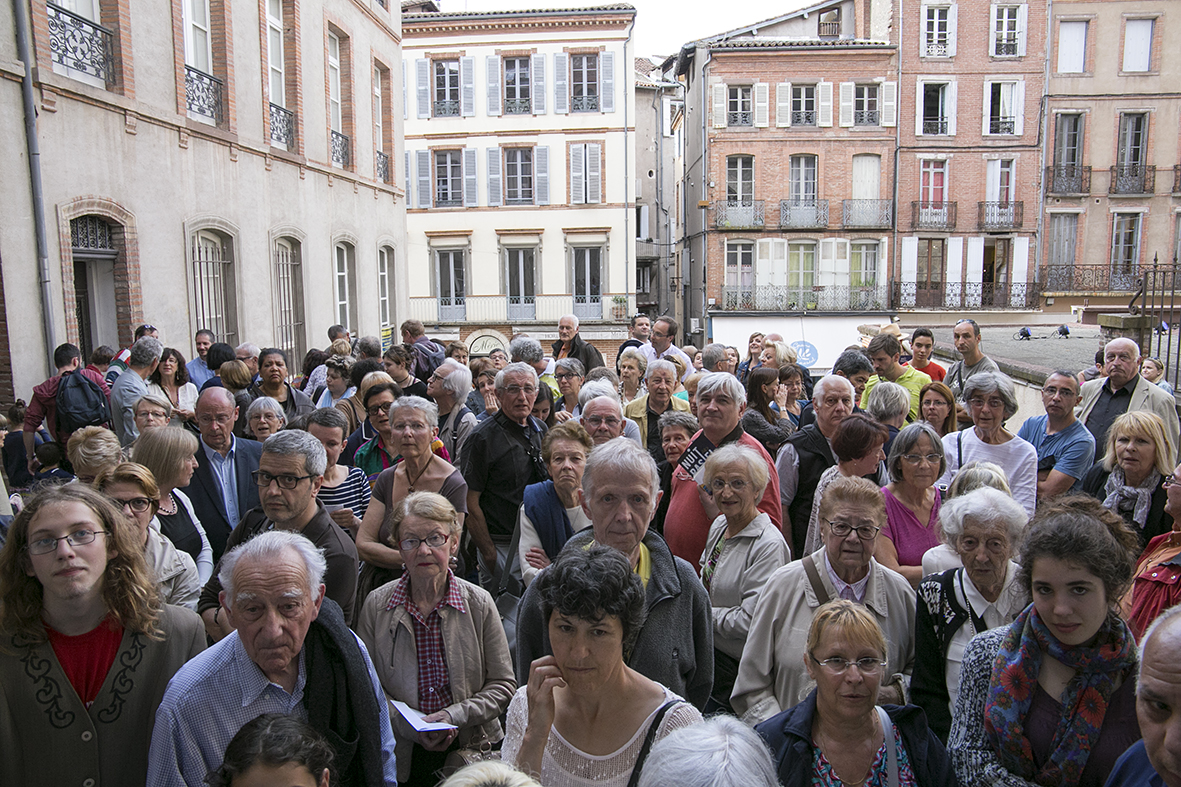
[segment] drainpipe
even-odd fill
[[[628,148],[630,136],[628,131],[629,105],[629,92],[626,87],[631,86],[630,96],[635,97],[635,66],[630,52],[632,39],[634,31],[634,15],[633,21],[628,30],[628,35],[625,41],[623,70],[627,77],[625,84],[623,115],[624,124],[625,192],[623,209],[625,213],[624,227],[626,233],[630,232],[631,211],[627,195],[630,189],[629,174],[633,176]],[[630,250],[635,245],[634,232],[631,232],[631,237],[625,237],[624,251],[625,255],[625,269],[624,298],[628,297],[632,284],[629,274],[632,261],[630,255]],[[631,308],[631,313],[635,313],[635,308]]]
[[[42,317],[42,328],[47,350],[43,357],[49,359],[58,344],[51,310],[52,298],[44,215],[39,143],[37,135],[36,116],[32,78],[33,61],[30,53],[28,20],[25,15],[25,7],[21,0],[12,0],[18,56],[24,65],[24,72],[21,83],[25,119],[25,133],[29,164],[30,183],[41,295]],[[51,375],[55,370],[46,360],[46,372]]]

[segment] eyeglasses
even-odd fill
[[[392,402],[388,402],[366,408],[367,414],[371,417],[376,417],[382,415],[388,415],[389,412],[394,403]]]
[[[76,547],[94,542],[98,534],[108,535],[108,531],[99,530],[99,531],[83,528],[61,537],[46,537],[29,542],[26,548],[31,555],[43,555],[56,551],[59,542],[65,540],[71,546]]]
[[[845,538],[852,532],[856,530],[858,538],[862,540],[871,540],[880,532],[881,528],[873,525],[868,525],[854,526],[846,522],[832,521],[828,521],[829,527],[834,536],[841,538]]]
[[[511,385],[501,389],[507,394],[514,397],[523,393],[527,396],[531,396],[537,393],[538,388],[531,386],[527,386]]]
[[[817,664],[833,675],[843,675],[850,667],[855,666],[862,675],[871,676],[879,674],[886,667],[888,662],[868,657],[852,661],[839,657],[832,657],[822,661],[815,658],[810,652],[809,657]]]
[[[135,513],[142,513],[149,510],[153,501],[149,498],[145,497],[137,497],[128,499],[112,498],[112,501],[118,506],[122,508],[129,508]]]
[[[409,538],[399,541],[399,547],[401,551],[410,552],[416,551],[423,542],[432,549],[442,547],[447,541],[449,536],[437,533],[423,539],[413,538]]]
[[[924,455],[916,454],[906,454],[901,456],[909,465],[917,465],[924,461],[929,464],[938,464],[941,458],[941,454],[932,453]]]
[[[215,415],[217,416],[205,415],[199,415],[197,419],[199,424],[206,426],[215,423],[223,426],[228,424],[233,421],[233,416],[226,414]]]
[[[269,487],[272,482],[278,483],[279,487],[283,489],[292,490],[296,488],[301,480],[313,478],[313,475],[305,475],[299,476],[287,474],[273,475],[263,471],[255,471],[251,474],[254,481],[257,486],[264,489]]]
[[[1003,409],[1005,403],[1000,397],[991,397],[987,399],[980,397],[973,397],[967,401],[971,407],[979,408],[986,405],[992,410]]]
[[[1060,396],[1064,398],[1075,396],[1076,394],[1074,388],[1062,388],[1050,386],[1041,388],[1043,395],[1052,398],[1055,396]]]
[[[571,379],[579,375],[572,373],[560,372],[562,373],[554,373],[555,380],[560,381]]]
[[[428,381],[431,382],[437,381],[441,381],[446,379],[447,375],[441,373],[437,371],[430,376]]]
[[[716,478],[711,481],[710,486],[714,492],[721,492],[727,487],[737,493],[742,493],[750,483],[743,479],[733,479],[728,482],[720,478]]]
[[[669,338],[673,335],[670,333],[663,333],[657,332],[654,328],[650,335],[657,338]]]
[[[581,420],[586,424],[595,427],[605,425],[611,428],[617,427],[622,423],[621,419],[612,417],[594,416],[584,416]]]
[[[408,422],[403,421],[392,425],[391,428],[393,432],[401,432],[408,429],[414,432],[426,432],[430,428],[426,424],[412,421]]]

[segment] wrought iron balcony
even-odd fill
[[[880,123],[880,112],[877,110],[854,110],[854,126],[878,126]]]
[[[508,295],[507,298],[507,317],[511,320],[532,320],[536,318],[536,307],[534,295]]]
[[[1041,285],[1036,282],[1019,283],[965,282],[935,282],[931,283],[894,282],[892,286],[892,302],[895,309],[978,310],[1004,309],[1013,310],[1036,309],[1040,307]]]
[[[186,85],[186,104],[189,111],[212,119],[217,123],[221,123],[223,116],[223,84],[221,80],[190,66],[186,65],[185,69]]]
[[[437,100],[433,102],[432,113],[434,117],[451,117],[460,115],[460,100]]]
[[[1048,194],[1079,195],[1086,195],[1090,193],[1091,181],[1091,167],[1068,164],[1061,164],[1046,167],[1046,189]]]
[[[506,98],[504,102],[504,110],[505,114],[531,114],[531,98]]]
[[[793,110],[791,113],[791,124],[797,126],[817,126],[817,112],[814,110]]]
[[[1016,38],[1008,37],[996,39],[996,50],[995,54],[998,56],[1016,56],[1018,53],[1018,42]]]
[[[777,285],[739,286],[723,286],[721,299],[712,308],[722,311],[764,311],[773,312],[796,311],[881,311],[889,308],[887,285],[881,284],[853,283],[837,285],[811,285],[806,283],[799,286]],[[804,280],[811,280],[813,275],[803,274]]]
[[[840,21],[823,21],[818,23],[818,38],[837,38],[840,34]]]
[[[923,135],[948,135],[948,119],[924,119],[922,122],[922,131]]]
[[[949,57],[949,47],[946,39],[928,39],[924,49],[924,56],[929,57]]]
[[[271,141],[290,150],[294,146],[295,136],[295,118],[292,112],[271,102],[270,107],[270,135]]]
[[[1044,286],[1046,292],[1101,294],[1130,294],[1139,289],[1143,274],[1140,269],[1103,263],[1095,265],[1047,265]]]
[[[957,211],[957,202],[912,201],[911,229],[952,230],[956,227]]]
[[[46,3],[50,47],[53,61],[70,69],[98,78],[109,84],[114,83],[113,32],[100,25],[52,3]]]
[[[582,96],[574,96],[572,99],[572,111],[577,112],[598,112],[600,107],[598,95],[586,95]]]
[[[462,193],[457,189],[450,191],[437,191],[434,202],[434,207],[463,207]]]
[[[729,201],[716,201],[713,206],[715,214],[715,229],[763,229],[765,225],[765,200],[731,200]]]
[[[1173,169],[1174,177],[1172,193],[1175,194],[1181,194],[1181,165],[1174,165]]]
[[[856,200],[844,200],[842,208],[842,227],[847,228],[864,228],[887,229],[891,228],[893,216],[893,201],[878,199],[858,199]]]
[[[378,149],[375,153],[375,169],[376,177],[379,181],[387,183],[391,182],[390,161],[390,156]]]
[[[1110,177],[1109,194],[1153,194],[1155,189],[1155,181],[1156,167],[1152,165],[1133,164],[1129,165],[1118,165],[1110,168]]]
[[[1016,133],[1016,118],[994,117],[989,120],[989,133],[996,135],[1012,135]]]
[[[331,148],[331,160],[333,164],[347,169],[351,163],[351,142],[348,136],[334,130],[330,132]]]
[[[1017,229],[1022,226],[1023,218],[1023,201],[983,201],[978,203],[978,229],[987,231]]]
[[[829,215],[829,200],[800,199],[796,200],[780,200],[780,229],[823,229],[827,227]]]
[[[749,111],[731,111],[727,113],[727,126],[753,126],[753,113]]]

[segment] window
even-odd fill
[[[853,122],[855,126],[878,126],[880,121],[879,102],[879,87],[875,85],[856,85],[854,89],[854,117]]]
[[[531,59],[526,57],[504,59],[504,77],[505,81],[504,104],[504,114],[528,114],[532,112],[531,101]]]
[[[1020,135],[1023,131],[1023,105],[1024,82],[991,82],[985,84],[985,112],[986,120],[982,133],[986,135]]]
[[[789,161],[789,192],[792,203],[815,203],[817,198],[817,157],[813,155],[792,155]]]
[[[946,248],[944,238],[918,238],[917,265],[917,282],[919,289],[941,289],[944,275]]]
[[[375,60],[373,68],[373,112],[375,159],[375,178],[381,182],[392,183],[393,174],[390,155],[393,148],[393,128],[388,113],[390,109],[390,71]]]
[[[640,295],[648,295],[651,291],[652,264],[648,262],[637,262],[636,275],[636,292]]]
[[[463,205],[463,169],[461,151],[457,150],[435,151],[435,192],[434,206],[439,207],[454,207]]]
[[[237,320],[233,241],[229,236],[210,230],[201,230],[193,234],[190,241],[194,302],[194,314],[198,325],[213,331],[219,340],[233,345],[237,345]]]
[[[328,86],[330,154],[332,165],[348,169],[352,167],[351,142],[350,138],[353,132],[351,113],[346,106],[344,95],[351,84],[351,66],[349,46],[349,38],[341,33],[330,31],[328,35]]]
[[[947,192],[946,188],[947,162],[943,160],[928,160],[921,161],[920,200],[925,203],[937,204],[945,202]]]
[[[339,242],[334,245],[334,293],[336,308],[336,322],[354,333],[358,329],[359,323],[357,317],[357,284],[355,251],[351,243]]]
[[[727,160],[727,201],[731,206],[746,205],[752,205],[754,195],[753,156],[729,156]]]
[[[791,125],[812,126],[817,126],[816,85],[793,85],[791,89]]]
[[[1028,6],[1023,5],[992,5],[992,27],[993,31],[991,55],[997,57],[1023,56],[1025,52],[1025,34]]]
[[[529,148],[508,148],[504,150],[505,164],[505,188],[506,204],[512,205],[533,204],[534,200],[533,179],[533,150]]]
[[[441,60],[433,62],[434,77],[432,107],[432,116],[437,117],[460,116],[460,64],[458,60]]]
[[[1083,117],[1082,113],[1063,113],[1055,116],[1054,142],[1049,188],[1051,193],[1083,194],[1089,192],[1090,185],[1089,168],[1082,167]]]
[[[922,112],[919,116],[917,133],[921,135],[953,135],[955,122],[954,83],[929,83],[919,82]]]
[[[1122,275],[1128,277],[1134,274],[1139,261],[1140,249],[1140,235],[1141,213],[1116,213],[1113,217],[1113,230],[1111,259],[1112,285],[1115,289],[1115,278]]]
[[[877,285],[879,249],[879,242],[856,241],[851,244],[850,251],[850,285],[854,287],[871,287]]]
[[[466,274],[464,264],[465,254],[464,250],[437,250],[436,255],[437,267],[436,272],[437,278],[436,282],[439,301],[441,320],[463,320],[466,316],[465,298],[466,294],[465,284]]]
[[[212,73],[213,56],[209,0],[189,0],[183,4],[185,15],[185,64],[208,75]]]
[[[726,259],[725,286],[729,289],[735,289],[748,294],[752,287],[753,281],[754,244],[750,242],[728,242],[726,246]]]
[[[1151,68],[1154,23],[1154,19],[1129,19],[1125,21],[1124,42],[1124,49],[1122,71],[1127,72],[1148,72]]]
[[[569,146],[570,160],[570,187],[572,204],[599,204],[602,200],[602,163],[601,159],[602,145],[598,143],[574,143]]]
[[[1088,26],[1088,21],[1062,21],[1059,25],[1057,73],[1084,73],[1086,69],[1086,45]]]
[[[343,132],[343,122],[341,91],[342,87],[341,83],[340,40],[336,34],[328,33],[328,89],[330,129],[339,133]]]
[[[266,20],[267,28],[267,52],[269,99],[271,103],[279,107],[286,107],[283,17],[282,0],[267,0]]]
[[[575,54],[571,57],[572,75],[571,82],[572,112],[598,112],[600,108],[599,97],[599,59],[597,54]]]
[[[956,5],[923,5],[922,10],[923,28],[921,42],[921,55],[925,57],[952,57],[955,53]]]
[[[378,66],[374,64],[372,85],[373,93],[374,137],[375,149],[379,152],[384,151],[383,114],[383,92],[382,85],[385,78],[382,71]]]
[[[645,204],[637,204],[635,207],[635,216],[636,230],[635,237],[639,240],[651,240],[651,235],[649,228],[649,212],[650,206]]]
[[[380,326],[384,337],[385,332],[392,325],[393,319],[391,300],[393,278],[392,273],[394,269],[394,250],[387,246],[383,246],[378,249],[377,269],[378,277],[378,298]]]
[[[274,275],[277,345],[287,353],[289,358],[302,358],[306,351],[304,315],[303,280],[299,241],[292,238],[281,238],[275,241],[274,256]]]
[[[1149,178],[1150,168],[1146,163],[1148,159],[1148,117],[1146,113],[1122,113],[1120,117],[1118,145],[1115,165],[1112,175],[1111,192],[1119,194],[1140,194],[1149,192]]]
[[[793,242],[787,244],[787,282],[789,310],[809,308],[815,299],[814,289],[815,281],[817,244],[813,242]]]
[[[1078,214],[1072,213],[1054,213],[1049,216],[1049,255],[1048,265],[1053,268],[1073,267],[1076,257]],[[1057,277],[1062,275],[1050,270],[1048,286],[1053,290],[1073,290],[1073,272],[1068,276]]]
[[[836,38],[840,36],[841,20],[840,8],[833,8],[821,12],[818,19],[818,38]]]
[[[581,319],[602,319],[601,292],[601,263],[602,249],[598,247],[573,247],[574,285],[574,313]]]
[[[119,64],[115,62],[114,41],[118,40],[118,10],[113,3],[104,20],[98,0],[59,0],[43,4],[54,71],[103,90],[116,81]]]
[[[727,126],[753,126],[752,100],[752,91],[750,86],[728,86],[727,121]]]
[[[1015,161],[1011,159],[992,159],[986,161],[986,199],[978,219],[980,228],[985,230],[1006,229],[1013,228],[1020,225],[1021,215],[1014,201],[1015,193]]]
[[[225,120],[223,100],[224,77],[227,73],[227,56],[223,26],[215,25],[211,10],[210,0],[189,0],[182,4],[185,59],[184,84],[188,116],[194,120],[212,125],[219,125]]]
[[[506,260],[506,279],[508,295],[508,320],[535,320],[535,248],[507,248],[505,252]]]

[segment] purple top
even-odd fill
[[[1103,787],[1116,762],[1125,751],[1141,737],[1135,706],[1135,679],[1129,676],[1110,698],[1098,739],[1088,758],[1080,779],[1079,787]],[[1026,734],[1030,741],[1035,767],[1040,769],[1052,753],[1053,740],[1061,720],[1063,708],[1060,702],[1050,696],[1039,684],[1036,688],[1026,721]]]
[[[939,530],[937,525],[941,506],[941,493],[935,488],[935,497],[928,523],[920,523],[914,513],[901,502],[887,489],[882,487],[887,515],[887,524],[881,533],[893,542],[897,551],[899,564],[903,566],[921,566],[924,553],[928,550],[939,545]]]

